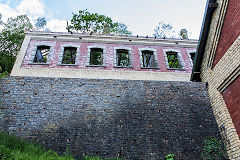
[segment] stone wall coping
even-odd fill
[[[199,40],[191,39],[186,40],[180,39],[160,39],[152,37],[132,36],[127,36],[107,35],[100,35],[92,34],[94,35],[87,34],[73,33],[73,34],[65,32],[42,32],[32,31],[30,32],[26,32],[27,36],[28,35],[34,39],[44,40],[45,39],[59,41],[63,39],[65,40],[82,42],[87,41],[91,42],[92,41],[97,42],[101,42],[105,43],[110,41],[112,43],[133,44],[139,44],[159,45],[169,46],[167,45],[173,46],[171,45],[182,47],[189,47],[196,48],[198,41]]]

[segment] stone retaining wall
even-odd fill
[[[0,116],[1,120],[0,129],[27,139],[29,139],[39,142],[46,147],[62,153],[68,148],[75,157],[80,158],[84,155],[98,155],[104,157],[122,157],[132,160],[139,160],[164,159],[166,154],[173,153],[177,155],[177,159],[200,159],[200,153],[202,149],[204,138],[211,136],[220,137],[212,111],[204,83],[182,82],[144,81],[117,80],[78,79],[56,78],[13,77],[0,80],[0,105],[1,109]]]

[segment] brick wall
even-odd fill
[[[240,136],[240,76],[237,77],[239,78],[237,78],[224,90],[222,94],[230,114],[236,129],[239,136]]]
[[[240,13],[240,4],[239,0],[229,0],[229,2],[225,17],[222,29],[219,40],[217,48],[213,65],[213,67],[215,66],[227,51],[240,35]]]
[[[91,155],[99,155],[105,157],[123,157],[130,160],[137,159],[164,159],[166,154],[173,153],[177,155],[177,159],[200,159],[200,153],[203,146],[203,139],[212,136],[220,137],[215,120],[213,115],[204,83],[180,82],[113,80],[81,79],[17,77],[12,77],[0,80],[1,85],[0,96],[0,104],[2,111],[0,115],[1,121],[1,129],[25,138],[40,142],[47,148],[53,149],[59,152],[64,152],[68,145],[71,152],[74,156],[79,158],[86,154]]]
[[[213,15],[203,57],[201,68],[201,80],[208,83],[208,92],[213,111],[218,125],[221,130],[221,134],[224,140],[228,155],[230,159],[240,159],[240,140],[235,126],[232,118],[230,114],[222,93],[240,74],[240,53],[240,44],[239,25],[235,25],[235,22],[239,24],[239,1],[233,0],[217,0],[218,6],[214,12]],[[216,53],[215,65],[214,62],[214,57]],[[233,37],[237,35],[239,37]]]

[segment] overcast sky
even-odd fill
[[[114,21],[121,22],[127,25],[129,30],[133,32],[134,35],[148,36],[152,36],[154,29],[160,21],[172,24],[175,30],[180,30],[181,28],[185,28],[192,33],[190,33],[190,38],[198,39],[200,32],[202,22],[206,3],[206,0],[0,0],[0,12],[4,21],[9,17],[15,17],[20,14],[27,14],[33,23],[39,17],[46,17],[47,21],[47,27],[52,31],[57,31],[66,32],[66,20],[70,21],[73,12],[75,13],[79,10],[88,9],[89,12],[103,14],[112,18]]]

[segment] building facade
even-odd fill
[[[18,56],[14,67],[10,76],[56,77],[71,78],[85,78],[108,79],[146,80],[175,81],[189,81],[192,68],[192,59],[196,51],[197,40],[163,39],[136,37],[107,36],[95,35],[89,35],[62,33],[52,33],[31,32],[27,33],[20,52]]]
[[[232,159],[240,159],[240,87],[240,17],[240,4],[238,0],[208,0],[202,28],[200,40],[198,45],[197,52],[193,69],[191,80],[207,82],[209,95],[216,119],[224,141],[227,148],[229,157]]]

